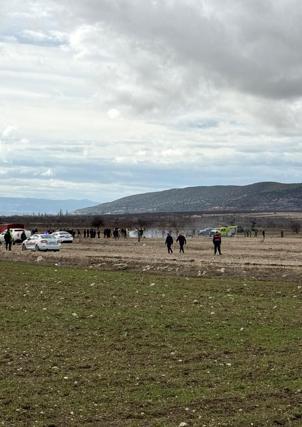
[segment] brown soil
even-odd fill
[[[133,239],[106,240],[102,239],[75,239],[74,244],[63,244],[59,253],[22,251],[20,245],[15,245],[10,253],[5,251],[4,246],[0,247],[1,258],[55,265],[75,265],[108,270],[125,270],[163,273],[180,275],[214,277],[226,275],[260,279],[264,280],[275,279],[285,281],[302,279],[302,239],[298,236],[280,238],[282,237],[267,237],[264,242],[261,237],[255,238],[236,237],[232,238],[224,238],[222,244],[222,256],[214,256],[211,238],[195,238],[189,239],[184,254],[179,254],[178,245],[174,245],[174,251],[173,255],[168,255],[163,241],[159,239],[143,239],[140,243]]]

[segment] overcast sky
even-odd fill
[[[259,181],[301,182],[302,148],[302,2],[297,0],[23,0],[0,0],[0,196],[59,198],[88,198],[101,202],[136,193],[179,187],[199,185],[232,184],[242,185]]]

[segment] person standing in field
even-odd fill
[[[169,255],[170,254],[174,253],[173,252],[172,248],[173,242],[173,237],[169,234],[171,233],[168,233],[166,238],[165,243],[167,247]]]
[[[181,234],[179,234],[176,240],[179,244],[179,253],[184,253],[184,245],[187,243],[186,240],[185,236]]]
[[[115,240],[119,239],[119,231],[117,227],[115,227],[113,231],[113,236]]]
[[[11,250],[13,241],[13,237],[11,232],[9,227],[4,235],[5,246],[6,250],[12,251]]]
[[[144,233],[144,229],[142,227],[138,229],[138,241],[139,243],[142,238]]]
[[[221,255],[221,233],[217,230],[214,235],[213,237],[214,251],[214,255],[218,254]]]
[[[25,231],[23,230],[21,234],[21,242],[24,242],[27,238]]]

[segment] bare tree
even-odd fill
[[[91,224],[91,226],[94,227],[98,227],[98,228],[103,226],[104,224],[103,219],[100,217],[96,216],[92,219]]]

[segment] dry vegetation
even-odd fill
[[[125,227],[131,229],[142,226],[148,228],[153,227],[162,229],[169,228],[173,228],[197,230],[207,227],[215,227],[221,225],[230,225],[235,224],[245,228],[249,228],[254,225],[258,228],[272,229],[280,231],[280,229],[291,230],[292,224],[297,224],[302,225],[302,212],[243,212],[238,211],[230,212],[217,211],[201,212],[200,212],[141,214],[107,215],[88,216],[86,215],[45,215],[0,217],[0,223],[23,223],[30,229],[37,227],[39,230],[65,228],[86,228],[100,224],[101,227]]]

